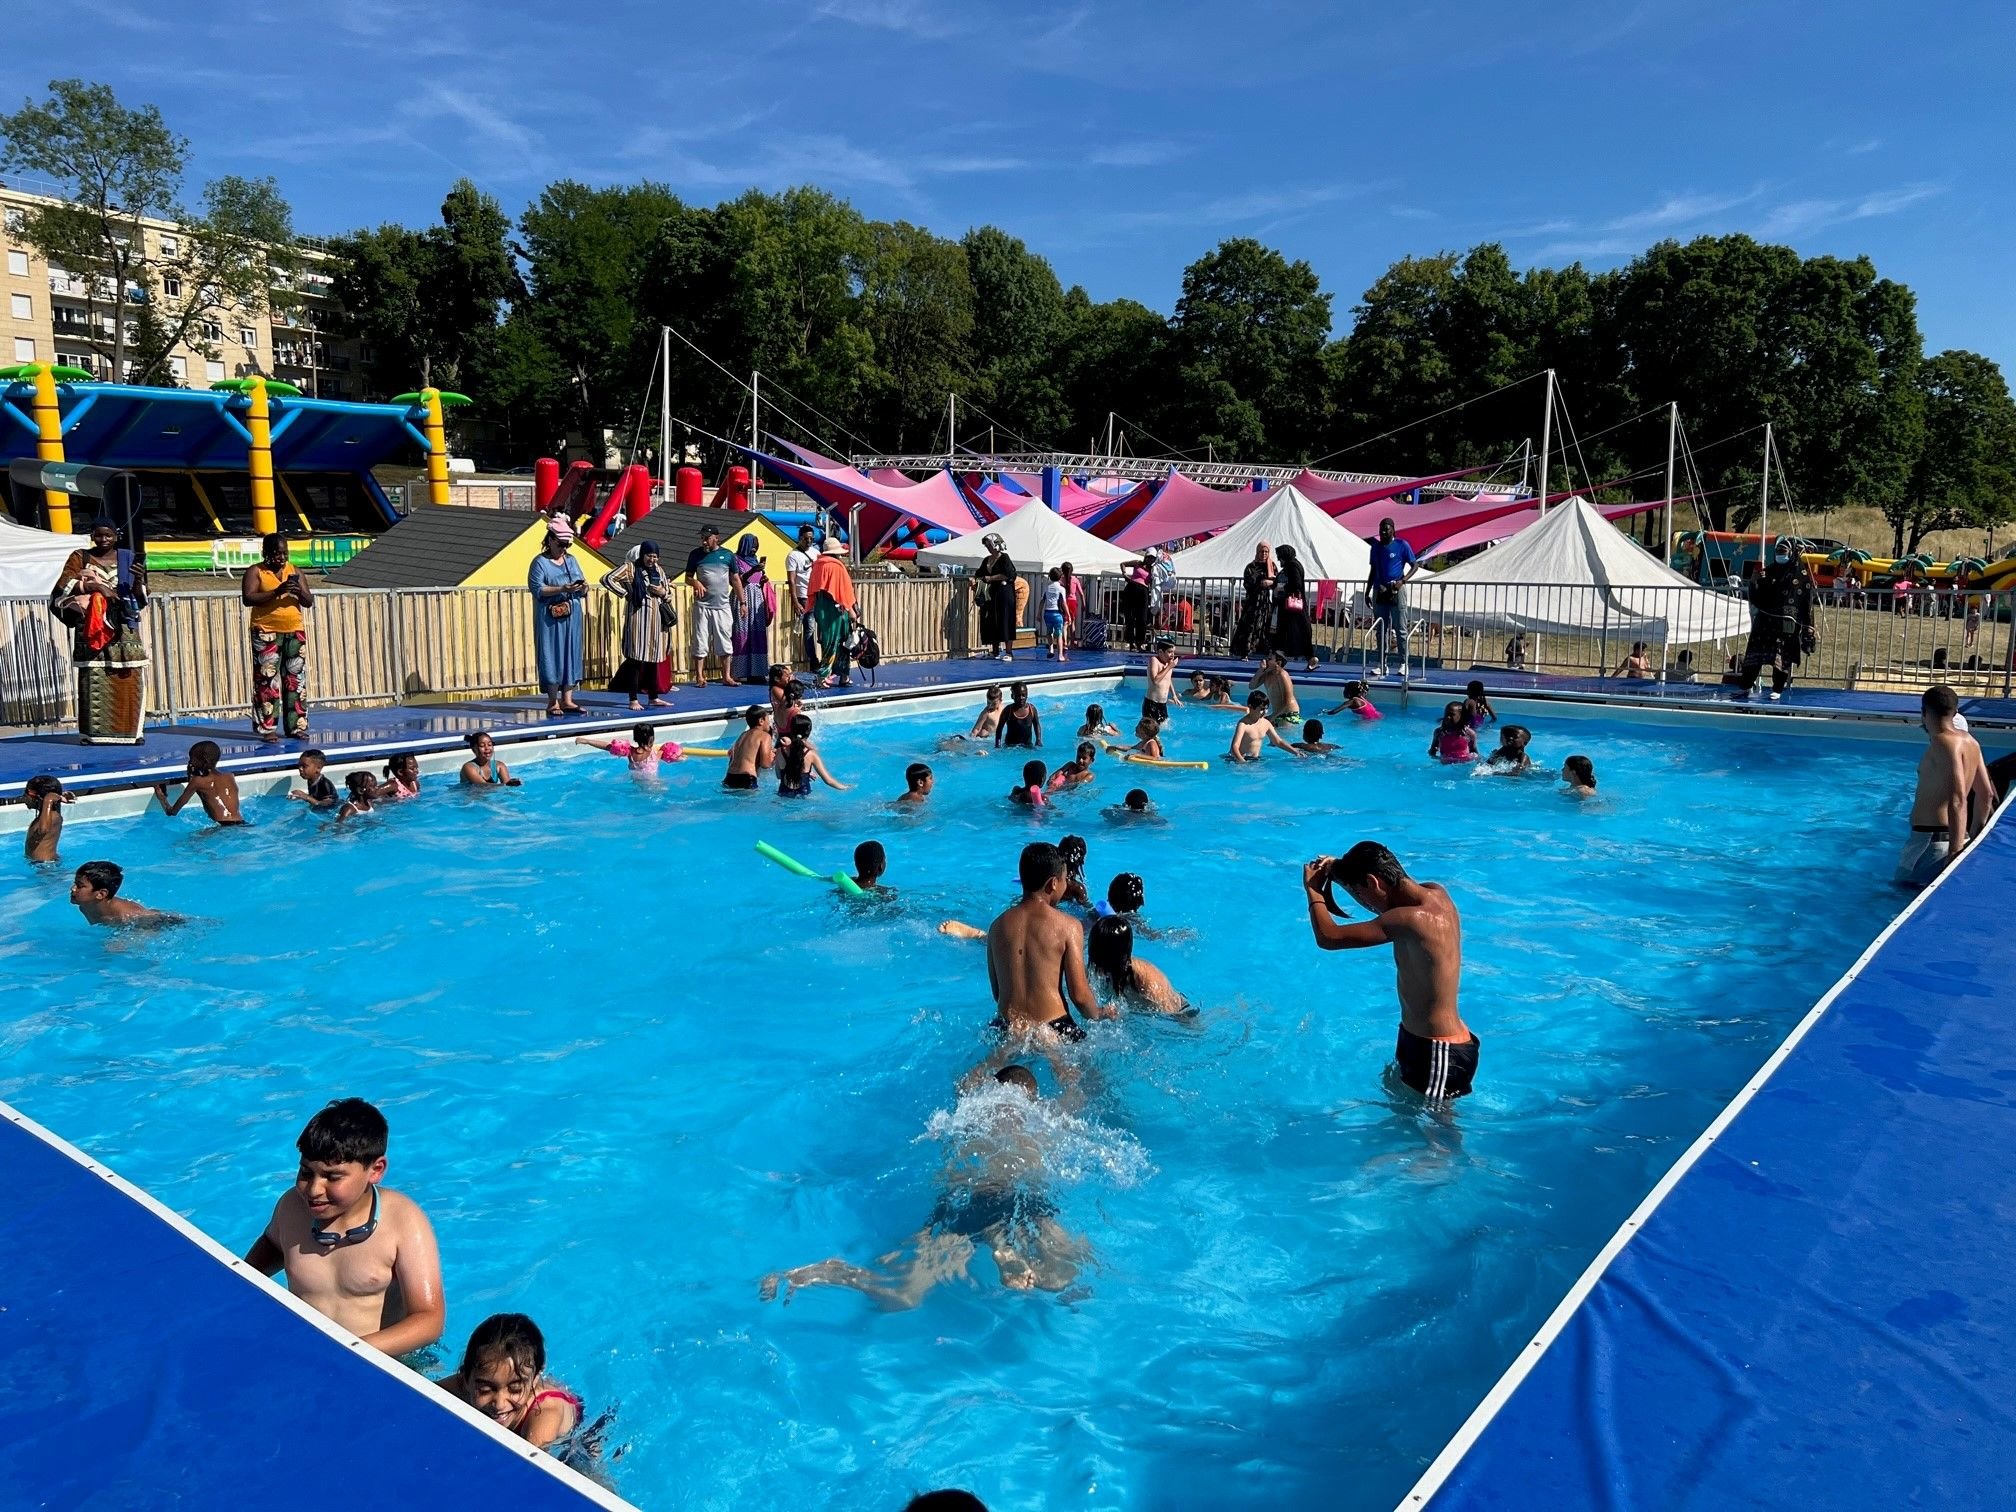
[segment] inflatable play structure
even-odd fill
[[[373,475],[374,465],[418,452],[426,461],[426,497],[447,503],[448,471],[443,411],[471,402],[464,396],[428,387],[382,405],[310,399],[288,384],[260,377],[220,381],[203,390],[97,383],[83,371],[42,362],[0,368],[0,474],[18,457],[131,472],[139,482],[139,507],[154,571],[203,570],[257,560],[256,538],[278,530],[288,535],[297,558],[318,566],[337,565],[400,517]],[[13,522],[64,534],[73,530],[69,500],[62,492],[0,484],[0,502]]]

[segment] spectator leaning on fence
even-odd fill
[[[262,561],[248,568],[241,579],[241,599],[250,611],[253,732],[262,740],[278,740],[283,720],[287,738],[304,739],[310,734],[305,695],[307,634],[305,612],[314,595],[299,570],[290,563],[286,537],[276,532],[262,538]]]

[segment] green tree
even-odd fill
[[[969,345],[973,323],[973,292],[963,248],[907,222],[869,223],[856,264],[863,326],[872,345],[864,376],[863,413],[873,433],[902,450],[943,444],[948,394],[964,391],[970,382]]]
[[[1893,552],[1913,551],[1933,531],[1971,527],[1989,529],[2016,516],[2016,408],[2000,368],[1986,356],[1952,349],[1922,361],[1912,380],[1922,419],[1914,454],[1906,458],[1899,486],[1881,496],[1881,507],[1893,530]]]
[[[203,187],[200,210],[184,209],[179,198],[189,144],[168,127],[156,106],[127,109],[108,86],[73,79],[51,81],[49,99],[0,118],[0,164],[55,180],[65,201],[34,210],[25,219],[21,235],[58,272],[71,275],[87,305],[87,336],[115,379],[145,384],[165,376],[171,349],[179,344],[213,359],[220,349],[224,321],[263,314],[276,298],[289,299],[284,283],[295,263],[290,209],[274,180],[224,175]],[[149,234],[148,221],[165,221],[176,227],[168,238]]]
[[[659,346],[656,326],[641,313],[639,298],[649,257],[665,222],[680,215],[685,207],[665,186],[651,182],[599,189],[570,180],[549,185],[520,219],[526,290],[526,328],[566,377],[564,410],[598,462],[606,440],[627,444],[640,417],[646,383]]]
[[[1246,458],[1306,456],[1324,427],[1323,354],[1331,332],[1331,299],[1306,261],[1290,261],[1255,240],[1237,237],[1224,242],[1186,269],[1170,333],[1179,382],[1166,411],[1169,427],[1206,446]]]
[[[1065,295],[1049,262],[1028,250],[1025,243],[994,226],[971,229],[962,241],[972,286],[974,315],[970,359],[979,400],[999,423],[1039,445],[1065,432],[1071,419],[1057,376],[1056,345],[1066,326]]]
[[[1157,401],[1168,350],[1168,326],[1164,317],[1138,302],[1122,299],[1095,304],[1083,288],[1075,286],[1065,294],[1063,332],[1047,377],[1056,385],[1066,417],[1060,439],[1070,448],[1083,443],[1088,450],[1104,450],[1110,413],[1126,416],[1116,423],[1131,452],[1152,455],[1168,445],[1143,434],[1125,438],[1129,424],[1146,424],[1149,413],[1162,408]]]

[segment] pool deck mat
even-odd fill
[[[588,690],[577,693],[586,715],[550,719],[542,697],[497,697],[374,708],[311,710],[312,734],[306,741],[260,742],[237,717],[194,718],[150,727],[141,746],[85,745],[74,732],[27,733],[0,739],[0,799],[18,796],[28,777],[49,772],[80,793],[180,779],[190,745],[207,738],[220,744],[223,768],[240,774],[293,768],[300,750],[317,745],[336,762],[381,759],[395,751],[435,752],[458,748],[469,733],[488,729],[500,745],[625,730],[641,720],[674,732],[683,724],[714,724],[766,696],[761,683],[729,688],[714,682],[707,689],[674,688],[669,708],[631,712],[624,695]],[[1720,715],[1910,725],[1918,719],[1917,699],[1911,695],[1794,687],[1781,702],[1739,700],[1723,685],[1558,677],[1488,668],[1430,668],[1406,688],[1408,699],[1459,696],[1469,678],[1482,678],[1495,696]],[[853,687],[808,692],[808,709],[941,694],[1023,679],[1034,685],[1129,670],[1138,675],[1145,661],[1139,653],[1080,653],[1062,664],[1024,653],[1011,662],[964,658],[883,664],[872,687],[859,675]],[[1979,736],[2016,732],[2016,699],[1963,699],[1962,706]],[[1331,662],[1312,674],[1294,672],[1297,685],[1333,694],[1349,679],[1366,676],[1355,662]],[[1183,658],[1182,667],[1230,676],[1242,687],[1254,664],[1205,656]],[[1367,679],[1382,705],[1403,694],[1397,678]]]
[[[182,1509],[356,1505],[449,1512],[574,1512],[626,1506],[500,1430],[468,1420],[435,1387],[323,1323],[75,1151],[0,1103],[0,1157],[9,1172],[9,1194],[0,1223],[0,1338],[5,1340],[8,1432],[0,1449],[0,1505],[7,1508]]]
[[[2016,985],[2016,822],[2001,820],[1879,940],[1852,971],[1645,1201],[1402,1506],[1444,1512],[1504,1508],[2007,1507],[2016,1463],[2016,1327],[2008,1290],[2010,1237],[2016,1216]]]

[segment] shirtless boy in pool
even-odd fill
[[[264,1231],[244,1259],[264,1276],[285,1269],[288,1291],[386,1355],[401,1356],[436,1342],[444,1330],[445,1308],[436,1240],[425,1214],[410,1198],[380,1186],[386,1167],[387,1123],[380,1111],[360,1098],[334,1100],[312,1117],[296,1141],[301,1160],[293,1188],[280,1198]]]
[[[1457,999],[1461,970],[1461,926],[1457,908],[1442,885],[1413,880],[1389,849],[1375,841],[1361,841],[1341,858],[1320,856],[1304,866],[1303,876],[1310,923],[1318,947],[1327,951],[1393,945],[1401,1019],[1395,1056],[1401,1081],[1434,1103],[1470,1093],[1478,1062],[1479,1042],[1460,1016]],[[1374,918],[1349,924],[1334,899],[1333,884],[1341,884]]]
[[[1117,1017],[1117,1012],[1101,1006],[1091,988],[1084,960],[1084,935],[1079,921],[1056,908],[1069,883],[1064,858],[1056,846],[1040,841],[1024,847],[1019,860],[1019,875],[1024,897],[994,920],[987,934],[988,974],[998,1011],[993,1025],[1009,1038],[1029,1036],[1050,1044],[1084,1039],[1084,1031],[1067,1008],[1065,994],[1085,1018]]]
[[[1939,684],[1925,690],[1921,700],[1921,722],[1929,741],[1919,763],[1910,822],[1912,828],[1892,880],[1898,885],[1914,888],[1926,887],[1950,861],[1963,850],[1995,807],[1995,798],[1980,747],[1970,734],[1953,726],[1958,709],[1957,693],[1949,685]]]

